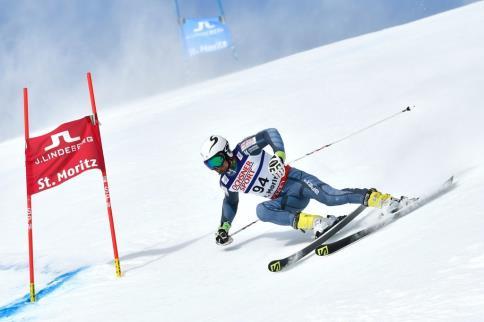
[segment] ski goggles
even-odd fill
[[[225,160],[225,156],[222,154],[220,153],[215,155],[209,159],[205,161],[204,162],[207,167],[212,170],[216,170],[215,169],[220,167],[223,166]]]

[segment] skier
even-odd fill
[[[212,135],[202,145],[201,154],[206,166],[220,174],[220,184],[225,193],[220,224],[216,234],[216,243],[220,245],[228,245],[233,241],[229,234],[229,230],[236,214],[239,201],[239,192],[255,194],[270,199],[259,204],[256,209],[257,216],[262,221],[288,226],[305,231],[312,230],[316,238],[341,220],[344,216],[337,217],[330,215],[325,217],[302,212],[312,198],[326,205],[331,206],[346,204],[362,204],[369,207],[385,208],[389,211],[394,211],[398,208],[399,200],[388,194],[384,194],[374,189],[346,189],[338,190],[323,182],[314,176],[285,164],[285,151],[283,141],[277,129],[269,128],[245,139],[236,145],[235,149],[231,151],[227,140],[220,135]],[[275,155],[270,154],[263,149],[269,144]]]

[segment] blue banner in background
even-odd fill
[[[224,23],[220,21],[219,17],[209,18],[185,19],[182,25],[186,49],[189,56],[194,56],[200,54],[212,52],[231,47],[232,43],[230,32],[228,28]]]

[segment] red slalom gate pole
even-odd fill
[[[113,247],[115,268],[117,277],[121,277],[122,275],[119,258],[116,237],[112,212],[111,202],[108,182],[106,170],[103,168],[102,172],[104,187],[105,196],[109,221]],[[99,123],[98,122],[97,109],[95,100],[93,87],[91,73],[88,71],[87,76],[88,84],[92,109],[95,124]]]
[[[31,196],[27,190],[27,205],[28,227],[28,232],[29,254],[29,262],[30,284],[30,301],[35,303],[36,299],[35,289],[34,274],[34,268],[33,245],[33,236],[32,213],[32,207]],[[28,102],[28,89],[24,87],[23,91],[24,105],[24,118],[25,140],[25,148],[27,152],[29,145],[29,125]]]

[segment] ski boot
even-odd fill
[[[419,198],[410,198],[405,196],[401,196],[394,204],[389,206],[392,214],[408,206],[417,201],[418,201]]]
[[[315,220],[314,223],[313,229],[314,237],[316,240],[318,238],[346,217],[347,216],[338,216],[328,215],[326,218],[322,217]]]
[[[307,230],[313,230],[313,234],[314,238],[317,238],[323,234],[332,227],[346,216],[340,216],[336,217],[331,215],[324,217],[317,215],[313,215],[300,212],[295,216],[293,226],[295,229],[299,229],[304,232]]]
[[[373,188],[368,190],[368,192],[365,198],[364,205],[368,207],[373,207],[382,209],[386,214],[392,214],[403,208],[407,206],[411,203],[417,200],[419,198],[410,198],[402,196],[399,200],[389,194],[384,194],[380,192]]]

